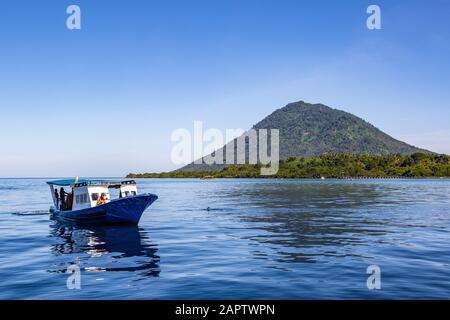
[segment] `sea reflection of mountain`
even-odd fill
[[[239,220],[247,223],[247,227],[255,232],[246,238],[255,241],[262,246],[261,252],[254,252],[258,257],[263,258],[267,253],[264,248],[270,247],[277,250],[278,259],[285,262],[316,262],[324,256],[336,256],[358,254],[354,249],[358,244],[382,241],[381,237],[387,234],[386,226],[392,222],[382,212],[381,204],[388,204],[392,203],[391,193],[397,191],[390,187],[381,189],[375,184],[351,183],[347,184],[328,182],[295,182],[282,182],[249,185],[235,190],[228,190],[221,195],[251,210],[239,210]]]
[[[159,276],[160,272],[159,264],[160,258],[157,254],[157,246],[148,242],[145,235],[142,234],[142,230],[135,226],[88,226],[54,220],[54,223],[51,227],[51,235],[63,241],[52,245],[51,250],[55,255],[75,255],[80,261],[81,270],[88,271],[143,271],[142,276]],[[100,257],[105,255],[110,262],[105,265],[91,265],[89,258]],[[66,268],[59,270],[53,270],[50,272],[65,272]]]

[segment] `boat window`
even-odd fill
[[[131,195],[134,196],[136,196],[136,191],[131,191]]]
[[[81,195],[76,195],[76,202],[79,203],[87,203],[88,201],[88,194],[79,194]]]
[[[97,193],[92,193],[91,196],[92,201],[97,201],[99,197],[99,194]]]
[[[129,191],[125,191],[125,197],[128,197],[129,195]]]

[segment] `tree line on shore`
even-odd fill
[[[281,160],[277,174],[269,176],[261,176],[260,170],[261,164],[231,165],[219,171],[197,172],[176,171],[159,173],[129,174],[126,178],[200,178],[204,177],[225,178],[429,178],[450,177],[450,156],[442,154],[416,153],[409,155],[392,154],[386,155],[337,153],[335,154],[324,154],[318,157],[304,158],[296,158],[292,157],[285,160]]]

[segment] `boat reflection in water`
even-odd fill
[[[111,226],[97,226],[83,225],[72,222],[68,222],[59,220],[55,220],[51,227],[51,236],[59,240],[51,246],[52,253],[58,256],[64,255],[73,256],[73,260],[69,264],[75,263],[79,264],[81,271],[112,272],[122,271],[138,272],[141,277],[151,276],[155,277],[159,276],[160,272],[159,264],[160,258],[157,254],[157,246],[149,241],[142,229],[135,226],[109,225]],[[68,264],[64,262],[64,268],[57,270],[49,270],[49,272],[65,272]]]

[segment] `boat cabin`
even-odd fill
[[[132,180],[117,181],[99,180],[67,179],[69,180],[59,180],[47,182],[50,187],[55,209],[59,211],[78,210],[90,208],[106,204],[112,201],[111,196],[111,189],[118,189],[118,199],[122,198],[136,196],[138,195],[137,191],[136,182]]]

